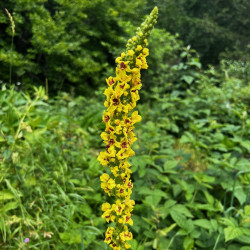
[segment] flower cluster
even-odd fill
[[[113,226],[108,228],[105,234],[105,242],[111,246],[114,250],[129,249],[130,245],[126,242],[132,239],[132,233],[128,231],[127,225],[133,225],[132,212],[135,202],[129,198],[132,192],[133,184],[131,180],[131,166],[127,159],[135,154],[131,146],[137,139],[134,130],[134,124],[140,121],[141,118],[137,111],[131,112],[136,106],[136,102],[140,99],[138,91],[142,88],[140,70],[148,68],[146,58],[149,53],[147,46],[147,39],[153,27],[156,22],[158,11],[156,6],[144,23],[138,28],[137,35],[128,41],[126,52],[121,53],[121,56],[116,59],[117,64],[115,77],[111,76],[106,80],[108,87],[105,91],[106,99],[104,106],[107,108],[103,115],[103,121],[106,125],[106,130],[100,135],[106,145],[105,151],[100,153],[98,157],[99,162],[104,166],[109,167],[108,173],[102,174],[100,178],[101,182],[101,188],[111,197],[115,198],[113,204],[105,203],[102,205],[103,217],[108,223],[112,222]]]

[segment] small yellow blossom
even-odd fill
[[[132,50],[128,50],[128,55],[132,57],[133,56],[135,52]]]
[[[148,56],[149,55],[149,51],[148,48],[143,48],[143,51],[142,52],[144,56]]]
[[[102,211],[106,211],[112,206],[108,203],[103,203],[102,206]]]
[[[136,51],[141,51],[142,50],[142,46],[141,45],[137,45]]]
[[[116,82],[116,78],[111,76],[107,79],[106,80],[107,84],[110,86],[114,85]]]

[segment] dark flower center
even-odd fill
[[[113,105],[117,106],[118,104],[119,106],[119,99],[115,98],[113,100]]]
[[[121,62],[120,65],[120,69],[123,70],[127,68],[126,64],[123,62]]]

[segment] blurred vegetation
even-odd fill
[[[152,1],[148,1],[148,8],[150,9],[156,4],[159,8],[159,18],[158,27],[163,28],[172,33],[178,33],[186,45],[190,45],[198,51],[201,56],[201,60],[204,65],[211,64],[218,64],[220,59],[224,58],[245,61],[249,60],[250,52],[249,44],[250,28],[250,20],[249,16],[250,2],[247,0],[218,0],[220,1],[210,0],[203,1],[195,0],[154,0]]]
[[[101,84],[114,68],[114,59],[125,45],[128,38],[135,32],[134,28],[140,24],[144,15],[148,14],[155,4],[159,9],[159,22],[156,28],[163,29],[162,33],[167,32],[179,35],[185,46],[191,45],[200,55],[203,66],[207,67],[208,64],[219,65],[219,59],[248,61],[250,55],[249,40],[250,33],[249,28],[250,24],[249,15],[250,4],[249,0],[205,1],[192,0],[184,1],[162,0],[157,1],[139,0],[116,1],[98,0],[91,1],[87,0],[74,1],[58,0],[12,0],[0,2],[0,27],[2,31],[0,35],[0,80],[8,82],[9,63],[13,68],[12,82],[21,85],[23,89],[32,89],[33,85],[43,85],[47,82],[51,93],[55,94],[61,90],[69,92],[73,87],[77,95],[91,92],[95,88]],[[12,36],[8,17],[3,9],[7,8],[14,17],[16,31],[14,37],[13,50],[11,44]],[[143,81],[151,83],[151,77]]]
[[[0,34],[1,85],[0,96],[0,249],[108,249],[102,239],[107,224],[101,217],[101,205],[106,199],[100,188],[99,177],[104,170],[97,161],[97,155],[104,147],[100,135],[104,128],[102,121],[105,79],[114,69],[114,59],[124,45],[126,38],[134,32],[134,28],[154,1],[97,1],[45,1],[20,0],[1,3],[13,15],[16,26],[13,52],[11,52],[11,30],[8,17],[4,11],[0,14],[0,27],[6,31]],[[150,39],[149,69],[143,73],[141,99],[138,108],[143,120],[135,126],[138,139],[134,147],[136,154],[131,160],[134,186],[132,197],[136,202],[134,218],[132,250],[155,249],[161,250],[174,249],[248,250],[250,246],[250,119],[249,115],[250,99],[250,67],[247,51],[243,49],[244,39],[240,39],[241,45],[221,39],[216,34],[210,35],[196,23],[191,24],[195,18],[204,18],[198,8],[208,12],[212,9],[204,6],[205,2],[199,1],[157,1],[160,12],[159,28],[154,30]],[[248,1],[233,1],[239,11],[230,23],[220,21],[220,26],[245,36],[244,25],[235,30],[232,22],[250,22],[243,14]],[[229,18],[230,14],[224,9],[224,1],[207,1],[206,4],[214,4],[215,12]],[[210,50],[193,49],[193,41],[202,43]],[[12,85],[8,84],[10,62],[13,66]],[[213,49],[215,56],[212,62],[206,54]],[[221,34],[225,39],[232,36],[222,29]],[[190,17],[189,29],[185,27],[187,15]],[[203,67],[206,62],[217,64]],[[181,9],[187,14],[178,14]],[[219,14],[213,16],[219,21]],[[189,30],[191,37],[185,36]],[[27,237],[30,241],[25,243]]]

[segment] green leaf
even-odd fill
[[[141,189],[139,192],[139,194],[143,194],[147,195],[158,196],[167,198],[167,194],[161,190],[159,189],[152,190],[148,188],[143,188],[145,189]]]
[[[81,243],[81,236],[80,231],[73,230],[71,231],[66,232],[62,233],[59,233],[60,238],[64,243],[69,244]]]
[[[211,219],[213,220],[210,220],[212,227],[213,230],[211,231],[217,231],[218,229],[218,224],[216,220],[215,219]]]
[[[178,202],[174,200],[169,199],[171,200],[167,200],[164,204],[164,208],[169,209],[170,208]]]
[[[157,249],[158,242],[158,238],[155,238],[153,241],[153,247],[152,245],[153,249]]]
[[[191,76],[185,75],[181,77],[181,80],[184,80],[186,83],[191,84],[193,82],[194,78]]]
[[[237,240],[237,241],[241,242],[245,244],[249,244],[250,246],[250,236],[244,235],[242,235],[238,237]]]
[[[186,216],[187,217],[193,218],[194,217],[190,212],[185,206],[181,204],[176,204],[178,205],[174,205],[171,209],[172,210],[180,213]]]
[[[183,246],[185,250],[189,250],[193,249],[194,245],[194,240],[191,238],[187,236],[188,237],[185,237],[183,244]]]
[[[146,202],[151,205],[155,207],[157,207],[160,201],[161,201],[161,197],[159,196],[147,196],[145,199]]]
[[[250,247],[248,246],[244,246],[239,249],[241,250],[250,250]]]
[[[250,205],[246,205],[244,208],[245,211],[245,215],[250,215]]]
[[[196,141],[195,137],[189,132],[185,132],[184,136],[183,134],[180,140],[181,143],[191,143]]]
[[[13,193],[7,190],[3,190],[5,191],[0,191],[0,200],[3,200],[14,199],[15,197]]]
[[[1,142],[5,141],[5,137],[4,139],[3,135],[0,134],[0,142]]]
[[[168,171],[174,168],[178,165],[178,161],[174,160],[167,160],[164,164],[164,168],[165,172],[170,172]]]
[[[160,230],[163,234],[165,236],[176,227],[176,223],[171,224],[169,227],[163,228],[165,229]]]
[[[178,226],[184,229],[186,230],[184,231],[190,232],[192,231],[194,227],[192,222],[191,220],[187,220],[185,216],[178,212],[174,211],[173,212],[171,209],[170,214],[172,218],[176,223]]]
[[[207,192],[208,191],[203,191],[204,194],[209,204],[213,205],[214,203],[214,197]]]
[[[194,225],[198,226],[205,229],[210,230],[212,226],[211,225],[210,221],[205,219],[200,219],[193,221]]]
[[[240,228],[230,226],[224,229],[225,238],[225,242],[226,242],[233,239],[237,238],[242,235],[243,235],[243,233]]]
[[[10,210],[16,209],[18,206],[18,202],[10,202],[6,204],[0,209],[1,212],[5,213]]]
[[[168,177],[164,175],[158,175],[157,178],[164,183],[171,184],[171,183]]]
[[[133,239],[128,243],[131,245],[131,249],[134,250],[132,249],[137,249],[138,244],[136,240],[134,239]]]
[[[246,195],[241,185],[235,187],[235,191],[234,194],[236,198],[237,198],[241,205],[244,204],[245,200],[246,202]]]
[[[183,58],[187,56],[187,52],[185,51],[183,51],[180,55],[181,58]]]
[[[197,61],[191,60],[193,61],[191,61],[186,64],[190,65],[195,66],[200,69],[201,69],[201,63]]]

